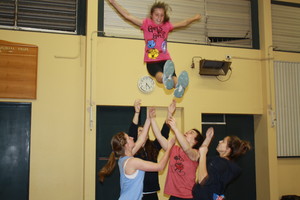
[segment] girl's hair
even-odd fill
[[[160,2],[155,2],[152,6],[150,10],[150,17],[151,17],[155,9],[160,8],[164,10],[164,19],[163,23],[165,23],[169,21],[170,19],[168,13],[168,11],[171,11],[171,7],[167,4],[163,2],[158,1]]]
[[[195,149],[199,149],[199,148],[202,144],[204,140],[204,138],[200,131],[198,129],[194,128],[195,129],[191,129],[197,133],[197,137],[196,135],[195,140],[198,142],[191,148]]]
[[[231,149],[230,155],[227,157],[231,160],[234,160],[238,158],[242,155],[243,155],[252,148],[249,141],[242,140],[236,136],[228,136],[228,142],[227,146]]]
[[[159,153],[159,151],[155,146],[152,141],[151,142],[148,138],[145,143],[144,147],[141,147],[137,153],[141,158],[145,160],[156,161]]]
[[[120,132],[118,133],[112,137],[111,141],[112,153],[111,153],[107,162],[103,168],[98,172],[99,179],[102,183],[103,182],[105,177],[111,174],[116,164],[116,157],[119,157],[124,155],[125,153],[124,147],[127,142],[126,139],[125,134],[124,132]]]

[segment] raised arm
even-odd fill
[[[138,125],[140,111],[141,105],[141,99],[137,99],[136,101],[135,99],[134,106],[135,112],[132,122],[137,125]]]
[[[206,133],[206,137],[204,141],[199,149],[199,155],[200,155],[198,171],[198,183],[201,184],[203,180],[205,180],[208,175],[209,175],[207,171],[206,162],[207,157],[208,147],[214,135],[214,131],[213,127],[211,127],[207,129]]]
[[[198,161],[199,157],[199,154],[195,148],[194,150],[183,134],[178,130],[175,119],[174,117],[171,117],[168,122],[168,123],[175,134],[177,139],[183,150],[191,160],[196,161]]]
[[[136,17],[132,15],[124,8],[114,0],[109,0],[110,3],[118,12],[120,14],[127,20],[140,27],[142,25],[143,21],[143,20]]]
[[[168,146],[161,160],[157,163],[143,160],[138,158],[130,159],[128,162],[128,169],[126,169],[126,174],[131,174],[135,172],[135,170],[152,171],[159,171],[163,170],[167,163],[169,157],[170,151],[175,142],[175,138],[171,138],[168,142]]]
[[[136,152],[140,149],[142,145],[146,142],[150,125],[150,119],[148,116],[143,127],[142,133],[139,135],[134,147],[132,150],[133,155],[135,155]]]
[[[134,138],[134,141],[137,141],[138,135],[138,127],[139,117],[140,111],[141,101],[142,100],[139,99],[135,100],[134,105],[135,112],[133,117],[132,122],[129,128],[128,134],[129,136]]]
[[[168,111],[166,121],[167,122],[170,117],[172,117],[176,109],[176,101],[174,100],[173,99],[171,103],[168,107]]]
[[[152,107],[150,108],[149,109],[150,120],[151,124],[152,130],[154,133],[157,140],[160,144],[163,149],[166,150],[168,146],[168,141],[162,134],[157,124],[156,119],[156,113],[155,108]]]
[[[176,101],[174,100],[173,99],[171,103],[168,107],[168,111],[167,114],[166,119],[161,130],[161,132],[162,136],[166,138],[167,140],[169,136],[170,129],[169,125],[167,123],[169,118],[172,117],[176,109]]]
[[[199,149],[200,159],[199,159],[198,176],[198,183],[201,184],[204,179],[205,181],[205,179],[208,175],[206,164],[206,157],[208,150],[208,146],[206,145],[202,145]]]
[[[211,127],[207,129],[206,134],[206,135],[205,139],[202,144],[204,146],[209,146],[210,143],[214,135],[214,131],[213,127]]]
[[[179,28],[181,28],[187,26],[193,22],[198,20],[201,19],[201,15],[200,14],[196,14],[196,15],[192,17],[179,22],[173,24],[174,29]]]

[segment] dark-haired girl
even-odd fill
[[[143,196],[142,200],[159,200],[157,192],[160,190],[160,186],[159,181],[158,172],[146,172],[145,174],[144,181]],[[157,139],[151,140],[148,137],[145,142],[136,154],[135,156],[144,160],[153,162],[157,162],[158,155],[162,147],[161,146]],[[132,120],[128,133],[129,136],[133,137],[135,142],[137,140],[143,129],[143,127],[138,125],[139,123],[139,119],[141,104],[141,100],[137,99],[134,103],[134,109],[135,113]],[[168,107],[168,111],[167,115],[166,120],[173,115],[176,108],[176,101],[173,100]],[[170,130],[169,126],[165,122],[161,130],[162,136],[168,139]],[[153,109],[154,108],[148,108],[150,117],[155,117],[151,114]],[[160,131],[159,129],[155,131]]]
[[[173,131],[180,146],[176,145],[173,146],[170,153],[170,158],[168,166],[168,170],[165,184],[164,193],[170,195],[170,200],[193,200],[192,190],[194,185],[196,181],[196,173],[198,165],[199,154],[198,149],[202,144],[208,145],[212,138],[212,128],[209,128],[206,133],[205,141],[201,133],[196,129],[192,129],[183,134],[178,130],[174,116],[168,119],[168,123]],[[154,131],[156,137],[162,145],[162,147],[167,146],[167,140],[161,135],[159,131]],[[151,118],[151,124],[153,130],[155,126],[155,118]]]
[[[250,142],[242,140],[236,136],[228,136],[223,139],[219,143],[216,149],[220,156],[208,157],[207,159],[208,145],[202,145],[199,149],[200,158],[199,160],[198,177],[198,181],[194,187],[193,192],[194,200],[220,200],[225,199],[224,193],[227,185],[240,175],[242,169],[233,161],[246,153],[250,148]]]

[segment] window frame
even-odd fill
[[[297,44],[292,41],[291,41],[288,43],[287,44],[284,40],[283,41],[284,37],[278,35],[286,34],[284,32],[278,33],[280,32],[276,32],[276,28],[280,28],[281,30],[285,30],[280,26],[285,26],[289,25],[286,23],[282,23],[274,24],[277,22],[274,22],[276,17],[283,18],[287,19],[286,18],[290,19],[290,17],[289,15],[285,15],[282,17],[280,17],[280,13],[279,12],[278,16],[274,16],[275,9],[274,11],[272,7],[271,9],[272,13],[272,36],[273,50],[276,51],[283,52],[287,52],[300,53],[300,48],[295,48],[297,49],[286,47],[288,46]],[[289,9],[287,7],[298,8],[300,13],[300,5],[299,3],[287,2],[285,1],[271,0],[271,6],[275,5],[278,6],[286,6],[281,8]],[[282,39],[275,41],[274,40],[275,36],[276,37],[280,37]],[[292,24],[292,25],[288,27],[289,29],[287,30],[291,30],[295,24]],[[283,45],[277,45],[281,42],[282,43],[286,43]],[[293,32],[298,32],[297,30],[293,30]],[[289,37],[287,36],[286,36],[285,39]],[[299,37],[300,35],[296,35]],[[300,19],[300,17],[297,18]],[[285,25],[280,25],[283,24]]]
[[[12,30],[27,31],[39,32],[54,33],[68,34],[75,35],[85,35],[86,33],[86,1],[84,0],[76,0],[73,2],[69,2],[73,4],[75,3],[75,13],[76,14],[72,15],[75,19],[75,27],[74,25],[75,30],[59,30],[52,28],[46,29],[48,28],[36,28],[29,25],[22,26],[17,24],[18,20],[17,15],[21,8],[17,7],[23,3],[27,3],[27,5],[30,5],[30,1],[21,2],[18,0],[7,0],[2,2],[4,4],[8,2],[14,2],[13,9],[14,11],[11,13],[15,16],[14,17],[13,25],[3,25],[6,23],[0,24],[0,29]],[[46,1],[40,0],[39,3],[43,3],[44,2],[51,6],[51,1]],[[54,1],[52,6],[56,6],[60,1]],[[68,23],[66,20],[64,21],[57,22],[57,24],[62,23]],[[2,5],[2,10],[6,11],[5,9],[5,5]],[[26,18],[26,13],[22,15]],[[67,3],[66,1],[62,1],[60,2]],[[55,11],[55,7],[51,10]],[[33,16],[32,18],[28,18],[33,20],[34,18]],[[36,3],[39,0],[35,0]],[[1,3],[0,5],[0,10],[1,8]],[[59,8],[59,6],[56,7]],[[7,11],[9,11],[8,8]],[[48,18],[51,19],[51,17]]]
[[[202,43],[194,43],[177,41],[173,41],[169,39],[169,42],[176,43],[192,44],[201,45],[219,46],[224,47],[240,48],[253,49],[260,49],[259,32],[258,8],[258,0],[249,0],[251,5],[251,21],[252,43],[251,47],[247,47],[237,46],[226,45],[210,44],[210,43],[206,41],[205,43],[201,42]],[[103,37],[107,37],[120,38],[127,39],[144,40],[141,38],[124,37],[116,36],[109,36],[105,35],[104,24],[104,0],[100,0],[98,4],[98,36]]]

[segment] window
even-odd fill
[[[279,51],[300,52],[300,34],[299,30],[300,22],[300,4],[276,1],[272,1],[272,23],[273,41],[274,51]]]
[[[294,62],[274,61],[274,75],[275,91],[276,113],[276,118],[275,118],[275,113],[272,113],[272,123],[276,124],[277,146],[277,157],[300,157],[300,111],[300,80],[299,82],[300,74],[300,63]]]
[[[172,8],[170,15],[171,22],[177,22],[193,16],[194,14],[199,13],[202,15],[202,19],[185,28],[174,31],[169,36],[169,41],[197,44],[203,44],[223,46],[230,46],[250,48],[259,48],[258,35],[258,17],[253,13],[257,13],[257,0],[188,0],[184,1],[180,0],[165,0]],[[107,1],[101,1],[99,4],[99,23],[98,30],[103,31],[105,36],[116,37],[142,39],[143,35],[139,28],[124,20]],[[152,5],[155,0],[133,0],[129,1],[121,0],[117,1],[121,5],[133,15],[142,19],[148,16],[151,4]]]
[[[84,34],[85,30],[84,28],[86,7],[84,0],[2,0],[0,3],[0,28],[6,29],[25,30],[37,31],[54,32],[64,33],[79,34]]]

